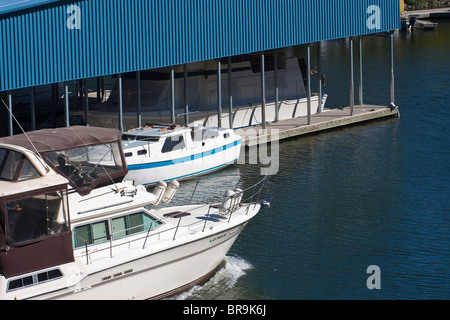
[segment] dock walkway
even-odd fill
[[[280,140],[331,129],[382,118],[395,116],[399,115],[398,108],[393,109],[389,107],[373,105],[359,105],[354,107],[354,114],[350,116],[350,107],[324,110],[321,114],[315,114],[311,115],[311,124],[307,123],[308,118],[307,116],[290,119],[272,123],[266,125],[266,130],[263,130],[261,125],[239,129],[239,133],[242,138],[242,145],[247,147],[269,142],[273,140]]]
[[[418,19],[423,19],[444,18],[450,18],[450,8],[438,8],[436,9],[419,10],[411,11],[404,11],[403,17],[408,17],[413,16],[417,18]]]

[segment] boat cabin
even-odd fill
[[[73,254],[68,209],[68,180],[57,174],[36,154],[24,148],[0,143],[0,273],[7,278],[74,261]]]
[[[128,171],[123,154],[121,140],[121,132],[114,129],[78,126],[65,128],[47,129],[35,131],[24,134],[9,137],[1,138],[0,143],[4,143],[21,146],[39,153],[48,165],[58,173],[62,175],[68,179],[71,187],[75,189],[80,195],[86,195],[96,188],[122,181]]]
[[[216,138],[228,139],[231,135],[229,129],[212,127],[191,127],[157,125],[149,127],[134,129],[122,134],[123,145],[126,159],[142,156],[150,157],[155,155],[160,156],[169,155],[169,153],[202,147],[216,147]]]

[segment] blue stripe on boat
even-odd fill
[[[241,140],[238,140],[226,145],[212,150],[192,155],[177,159],[157,162],[134,165],[128,165],[129,171],[141,170],[146,169],[162,167],[177,164],[179,164],[199,159],[212,155],[222,152],[225,150],[232,148],[241,144]]]

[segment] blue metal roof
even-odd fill
[[[16,11],[22,10],[41,5],[56,2],[61,0],[0,0],[0,15]]]
[[[150,69],[286,47],[315,42],[394,30],[400,28],[400,3],[395,0],[78,0],[74,1],[33,1],[33,4],[47,2],[45,6],[31,10],[22,10],[0,16],[0,91],[93,77]],[[17,10],[20,1],[15,1]]]

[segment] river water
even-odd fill
[[[433,32],[400,33],[395,35],[396,104],[400,106],[400,117],[282,141],[279,152],[280,166],[278,174],[271,177],[264,192],[275,198],[271,208],[262,210],[259,216],[252,220],[237,240],[226,259],[207,283],[181,295],[178,299],[238,300],[242,299],[281,300],[308,299],[450,299],[450,191],[450,134],[450,21],[440,20],[438,30]],[[364,99],[366,103],[387,105],[389,101],[389,39],[384,37],[364,37]],[[326,92],[330,98],[326,106],[330,108],[348,104],[348,43],[340,39],[322,46],[322,67],[327,76]],[[245,174],[244,183],[249,185],[260,177],[248,175],[258,173],[258,166],[243,164],[224,171]],[[367,273],[368,266],[378,265],[380,289],[368,290],[367,281],[372,274]]]

